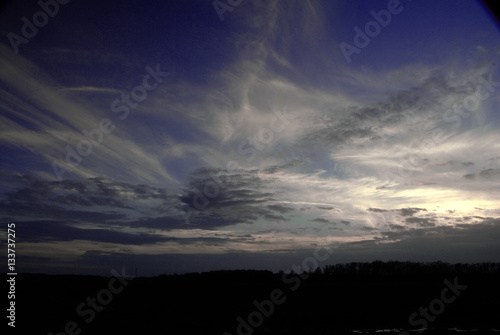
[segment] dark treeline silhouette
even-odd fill
[[[430,262],[394,261],[389,261],[385,262],[377,260],[372,262],[354,262],[331,265],[327,265],[304,271],[301,273],[318,274],[320,275],[324,274],[328,276],[339,275],[373,276],[427,274],[462,274],[469,273],[473,274],[488,273],[500,273],[500,263],[491,262],[475,263],[449,263],[440,261]],[[185,278],[201,276],[205,275],[210,276],[215,276],[219,275],[224,276],[228,275],[237,278],[252,278],[260,276],[268,277],[276,273],[266,270],[218,270],[201,273],[199,272],[193,272],[182,274]],[[159,277],[172,277],[179,276],[177,273],[172,275],[162,275]],[[282,270],[277,273],[285,273]],[[296,273],[291,269],[290,273]]]
[[[366,263],[353,262],[346,264],[327,265],[322,268],[318,268],[312,273],[315,275],[325,275],[325,277],[336,277],[336,279],[346,278],[353,279],[367,279],[371,280],[380,279],[397,279],[401,278],[414,279],[421,277],[449,275],[456,275],[469,274],[474,275],[494,273],[500,273],[500,263],[494,263],[490,262],[467,264],[469,263],[460,263],[452,264],[439,261],[424,263],[392,261],[385,262],[379,261],[375,261],[370,263]]]
[[[500,263],[451,264],[442,262],[421,263],[392,261],[387,262],[376,261],[369,263],[357,262],[324,266],[298,273],[281,271],[277,273],[260,270],[227,270],[133,278],[124,287],[117,279],[94,276],[62,276],[27,274],[18,274],[16,303],[18,330],[25,329],[38,334],[144,334],[148,333],[175,334],[244,334],[248,335],[267,334],[309,334],[346,333],[356,330],[372,332],[378,329],[402,329],[413,333],[424,326],[429,329],[422,333],[455,333],[447,328],[480,329],[473,334],[495,333],[490,329],[500,329]]]

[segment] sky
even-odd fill
[[[275,0],[95,1],[9,1],[0,11],[0,212],[4,250],[7,222],[16,224],[16,256],[18,272],[110,275],[110,270],[125,268],[145,276],[226,269],[290,270],[294,264],[305,268],[338,263],[377,260],[471,262],[500,261],[500,70],[500,32],[498,24],[481,2],[444,0],[338,1]],[[318,258],[318,247],[329,252]]]

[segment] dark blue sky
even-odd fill
[[[143,275],[231,268],[287,269],[313,254],[316,245],[329,245],[335,250],[324,263],[397,259],[402,260],[499,261],[500,213],[499,74],[500,34],[497,24],[479,1],[243,1],[220,15],[212,1],[71,1],[64,5],[48,0],[48,16],[36,1],[12,1],[2,9],[0,20],[0,151],[1,221],[17,223],[20,272],[107,274],[112,267],[141,267]],[[26,36],[35,17],[38,33]]]

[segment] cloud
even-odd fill
[[[115,230],[99,228],[94,229],[78,228],[78,225],[60,221],[37,221],[21,222],[17,221],[16,227],[23,242],[44,242],[48,241],[53,242],[83,240],[95,242],[113,243],[135,245],[152,244],[174,240],[172,238],[146,233],[128,233]]]
[[[403,208],[399,209],[400,214],[404,216],[412,216],[420,211],[428,211],[424,208]]]
[[[476,176],[487,179],[494,178],[498,175],[500,174],[500,169],[484,169],[486,170],[481,170],[477,175],[472,173],[468,173],[462,177],[469,180],[473,180]]]
[[[135,185],[113,181],[102,178],[90,178],[84,181],[67,180],[59,181],[46,181],[30,175],[8,175],[4,177],[9,178],[16,183],[14,190],[5,192],[3,206],[7,212],[21,214],[25,216],[33,216],[48,215],[56,219],[62,215],[65,218],[72,216],[85,219],[85,212],[92,213],[93,209],[108,207],[117,211],[130,210],[137,208],[146,201],[151,201],[160,204],[175,204],[177,196],[163,189],[142,185]],[[94,215],[111,215],[117,218],[124,215],[118,214],[108,214],[101,212]],[[1,183],[7,184],[5,179]]]
[[[336,208],[329,206],[317,206],[318,209],[329,210],[333,210]]]
[[[260,217],[271,220],[287,220],[282,216],[274,213],[284,214],[293,210],[285,205],[271,203],[276,200],[272,191],[266,191],[266,187],[257,170],[238,170],[230,172],[224,169],[200,168],[189,175],[189,183],[180,198],[183,204],[183,208],[191,214],[190,223],[196,226],[211,227],[229,225],[240,223],[251,223]]]
[[[113,87],[97,90],[86,90],[86,95],[90,92],[99,96],[90,100],[80,99],[74,95],[82,92],[73,90],[65,91],[52,75],[47,73],[33,62],[20,55],[14,55],[3,43],[0,47],[0,63],[3,64],[0,71],[0,79],[3,83],[0,94],[4,102],[0,104],[2,111],[2,120],[10,126],[0,134],[0,145],[11,150],[20,150],[30,155],[33,172],[22,168],[21,172],[35,174],[54,180],[58,179],[53,168],[53,162],[64,168],[63,178],[87,178],[96,176],[95,171],[106,171],[106,176],[120,177],[126,180],[131,178],[140,182],[154,183],[160,181],[164,184],[174,185],[178,182],[164,166],[157,156],[130,137],[137,132],[131,131],[133,125],[129,122],[121,122],[110,109],[111,103],[120,96],[113,93],[117,90]],[[114,130],[110,133],[103,135],[101,142],[92,146],[91,151],[80,163],[72,166],[66,162],[69,147],[76,151],[78,144],[86,138],[82,132],[96,130],[103,119],[110,120]],[[129,166],[128,171],[123,170],[122,166]],[[154,97],[147,99],[151,104]],[[97,106],[88,101],[93,101]]]
[[[406,226],[395,224],[389,224],[390,229],[395,230],[405,230],[407,229]]]
[[[388,212],[388,210],[381,209],[377,208],[369,208],[368,211],[373,212],[381,213],[386,212]]]
[[[406,223],[415,224],[416,224],[421,227],[432,227],[436,226],[435,221],[435,219],[425,218],[420,218],[412,217],[410,218],[406,218],[405,221]]]
[[[273,205],[267,205],[267,208],[271,210],[276,211],[280,213],[287,213],[293,211],[294,209],[290,207],[277,204]]]
[[[488,169],[480,172],[480,176],[484,178],[494,178],[496,176],[500,174],[500,169]]]
[[[312,220],[314,222],[325,223],[329,223],[331,222],[327,219],[323,218],[316,218]]]

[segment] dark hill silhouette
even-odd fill
[[[409,323],[409,316],[433,303],[433,310],[439,312],[433,321],[428,323],[428,333],[454,333],[445,328],[480,329],[473,334],[494,333],[491,329],[500,329],[500,263],[465,264],[397,262],[374,262],[370,263],[355,263],[330,265],[300,274],[252,270],[216,271],[133,279],[118,293],[112,294],[109,304],[102,306],[96,301],[99,310],[94,310],[93,318],[86,302],[88,297],[95,298],[103,289],[119,291],[119,281],[115,279],[110,287],[110,278],[94,276],[74,276],[19,274],[17,280],[17,330],[25,330],[35,334],[61,334],[69,321],[78,325],[73,331],[81,330],[80,334],[238,334],[238,327],[241,334],[342,334],[353,330],[400,329],[418,329]],[[442,293],[447,286],[446,282],[459,287],[457,296],[449,286],[443,298]],[[80,308],[80,315],[76,310],[83,302],[85,308]],[[100,297],[105,300],[109,298],[103,292]],[[422,319],[419,315],[414,321]]]

